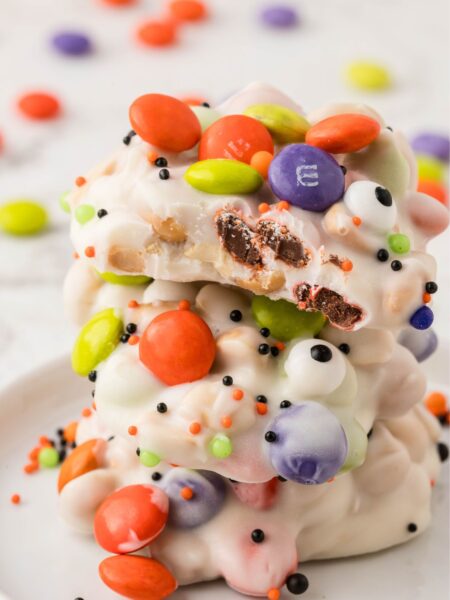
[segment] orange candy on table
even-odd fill
[[[208,374],[214,361],[216,352],[216,344],[211,331],[205,321],[191,311],[180,310],[162,313],[152,320],[141,337],[139,349],[140,360],[155,376],[167,385],[175,385],[195,381],[202,378]]]
[[[196,116],[186,104],[179,100],[170,96],[159,94],[147,94],[136,99],[130,107],[129,116],[132,127],[140,137],[149,143],[163,150],[174,152],[181,152],[191,148],[199,141],[201,134],[201,126]]]
[[[137,39],[143,44],[147,46],[154,46],[158,47],[172,45],[176,40],[176,27],[174,23],[168,20],[148,20],[141,23],[136,32]]]
[[[263,151],[273,154],[274,150],[273,140],[268,130],[257,120],[244,115],[229,115],[219,119],[206,129],[202,136],[199,147],[199,160],[221,158],[234,159],[249,164],[256,153]]]
[[[204,19],[207,15],[206,5],[198,0],[172,0],[169,4],[169,10],[172,17],[177,20],[182,21],[198,21]]]
[[[97,543],[106,551],[117,554],[123,554],[135,552],[147,545],[161,533],[167,522],[169,506],[169,499],[165,492],[154,486],[148,484],[144,485],[132,485],[124,487],[112,493],[105,499],[96,512],[94,523],[94,532]]]
[[[428,410],[432,414],[437,417],[444,416],[447,412],[447,400],[446,396],[442,393],[437,391],[429,393],[425,400],[425,405]]]
[[[17,106],[20,112],[27,117],[34,120],[42,120],[51,119],[57,116],[60,111],[60,104],[58,100],[55,96],[42,92],[34,92],[25,94],[18,99]]]
[[[91,439],[76,447],[67,458],[63,462],[59,473],[58,486],[59,494],[67,484],[74,479],[98,468],[102,465],[104,451],[106,450],[107,442],[102,439]]]
[[[353,152],[363,149],[375,140],[378,136],[380,132],[380,124],[375,120],[365,115],[359,114],[339,114],[325,119],[317,123],[310,128],[306,134],[305,141],[308,144],[322,149],[327,152],[335,154]]]
[[[102,580],[108,587],[120,595],[133,600],[161,600],[167,597],[177,589],[177,582],[168,569],[156,560],[142,556],[128,556],[120,555],[106,558],[99,564],[99,573]]]
[[[135,3],[135,0],[101,0],[102,3],[111,6],[115,7],[126,6],[131,5]]]
[[[419,180],[417,191],[431,196],[446,206],[448,203],[448,195],[446,187],[442,183],[435,181],[421,179],[423,180]]]

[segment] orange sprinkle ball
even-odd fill
[[[244,392],[240,389],[235,389],[232,394],[233,399],[239,401],[244,397]]]
[[[180,491],[180,495],[184,500],[188,501],[192,499],[194,495],[193,489],[187,486],[185,487],[183,487]]]
[[[185,96],[179,99],[181,100],[181,101],[190,106],[200,106],[208,101],[204,98],[199,96]]]
[[[95,249],[93,246],[90,246],[86,247],[84,252],[86,257],[91,258],[95,257]]]
[[[173,18],[179,21],[197,21],[205,19],[207,16],[207,10],[205,5],[200,0],[172,0],[169,5],[169,10],[172,17]]]
[[[66,441],[66,442],[71,443],[75,442],[78,424],[78,422],[74,421],[70,423],[64,428],[64,432],[63,434]]]
[[[281,200],[277,205],[277,210],[281,211],[284,210],[289,210],[291,205],[290,204],[290,203],[284,200]]]
[[[256,409],[258,414],[262,416],[266,415],[268,411],[268,408],[266,403],[261,402],[257,402],[256,405]]]
[[[194,422],[190,424],[189,429],[190,433],[194,435],[196,435],[200,433],[202,428],[201,424],[198,422]]]
[[[280,590],[276,588],[273,588],[268,591],[267,596],[268,600],[279,600],[280,596]]]
[[[128,340],[128,344],[131,345],[135,345],[139,343],[140,337],[137,335],[131,335]]]
[[[83,409],[81,414],[82,414],[83,417],[87,418],[91,416],[92,414],[92,412],[91,408],[87,407]]]
[[[221,418],[221,423],[222,427],[229,429],[232,425],[232,418],[228,415]]]
[[[178,307],[179,310],[190,310],[191,305],[189,301],[185,299],[179,302]]]
[[[132,309],[137,308],[139,307],[139,303],[135,300],[130,300],[128,303],[128,308]]]
[[[333,477],[329,479],[326,481],[329,483],[331,483],[335,481],[335,477]]]
[[[33,461],[24,466],[24,468],[23,469],[26,474],[31,474],[38,470],[39,466],[37,461]]]
[[[176,28],[174,23],[168,20],[167,21],[150,20],[142,23],[138,28],[136,34],[138,41],[145,46],[160,47],[172,45],[176,40]]]
[[[275,347],[280,351],[281,351],[285,350],[286,346],[283,342],[279,341],[275,343]]]
[[[39,437],[39,442],[40,446],[49,446],[50,444],[49,438],[48,437],[43,435]]]
[[[10,499],[12,504],[16,504],[14,505],[20,504],[21,500],[21,496],[18,494],[13,494]]]
[[[447,412],[447,398],[443,393],[435,391],[437,392],[432,392],[426,397],[425,402],[426,407],[430,413],[437,417],[444,416]]]
[[[352,221],[354,225],[358,227],[362,224],[362,220],[361,218],[357,216],[353,216]]]
[[[28,457],[31,462],[36,461],[38,458],[39,453],[41,448],[39,447],[35,447],[29,452]]]
[[[92,405],[92,409],[95,411],[97,410],[95,401],[93,401],[91,407]]]
[[[437,482],[433,479],[430,480],[430,485],[432,488],[435,487],[436,483]]]
[[[432,298],[431,294],[430,294],[426,292],[423,295],[423,301],[425,304],[431,302]]]
[[[20,112],[29,119],[38,120],[45,120],[55,118],[60,111],[60,104],[58,100],[55,96],[42,92],[31,92],[20,97],[17,102],[17,106]]]
[[[154,164],[159,155],[158,154],[158,153],[154,151],[151,151],[147,153],[147,160],[152,164]]]
[[[344,260],[340,265],[341,270],[345,271],[343,272],[348,272],[352,271],[353,267],[353,265],[352,261],[348,260]]]
[[[136,426],[132,425],[128,427],[128,434],[131,436],[135,436],[137,434],[138,430]]]
[[[77,187],[81,187],[85,185],[87,181],[84,177],[80,176],[78,176],[75,180],[75,184]]]
[[[75,260],[79,259],[79,255],[75,250],[72,255]]]
[[[262,150],[255,153],[252,157],[250,161],[250,166],[254,168],[264,179],[267,179],[270,164],[273,159],[273,154],[267,151]]]
[[[271,208],[269,204],[267,203],[260,203],[258,207],[258,210],[260,214],[263,214],[271,210]]]
[[[448,203],[448,195],[446,187],[442,184],[438,182],[430,180],[425,180],[423,179],[419,181],[417,190],[420,192],[431,196],[446,206]]]

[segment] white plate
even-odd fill
[[[41,434],[53,435],[54,429],[78,416],[90,397],[90,388],[86,381],[74,376],[69,367],[69,360],[64,358],[36,371],[0,393],[0,590],[11,600],[73,600],[78,597],[88,600],[111,600],[119,597],[107,589],[98,579],[97,566],[106,554],[89,538],[70,532],[57,517],[56,471],[44,471],[28,476],[21,471],[28,452]],[[449,597],[448,572],[449,557],[448,472],[445,468],[445,474],[436,487],[433,496],[434,523],[427,532],[405,545],[372,555],[303,565],[300,570],[310,578],[310,587],[304,600],[443,600]],[[177,600],[230,600],[243,597],[230,590],[220,582],[180,589],[173,597]],[[18,507],[8,501],[12,493],[20,493],[24,501]],[[295,598],[287,593],[282,598]]]

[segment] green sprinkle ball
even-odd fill
[[[219,459],[223,459],[227,458],[231,455],[233,450],[231,441],[229,437],[223,434],[216,434],[210,443],[209,447],[212,455]]]
[[[75,210],[75,217],[78,222],[82,225],[93,219],[96,213],[94,206],[87,204],[82,204],[77,206]]]
[[[38,456],[38,461],[41,467],[46,468],[55,468],[60,463],[59,455],[58,451],[54,447],[50,446],[46,447],[40,449]]]
[[[390,248],[394,253],[399,254],[407,254],[410,250],[410,241],[407,235],[397,233],[399,234],[393,234],[389,235],[388,239],[388,243]]]
[[[156,466],[161,462],[161,458],[156,454],[152,452],[144,450],[140,450],[139,458],[141,463],[142,464],[147,467],[151,468]]]

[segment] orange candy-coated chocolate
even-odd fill
[[[108,443],[102,439],[91,439],[76,447],[67,458],[63,462],[59,473],[58,486],[59,494],[65,486],[74,479],[101,466],[103,459],[103,454]]]
[[[447,398],[443,393],[435,391],[437,392],[431,392],[425,399],[425,404],[430,413],[437,417],[445,415],[447,412]]]
[[[136,36],[139,42],[140,42],[144,45],[158,47],[172,45],[176,40],[176,29],[175,24],[167,20],[148,20],[141,23],[136,32]]]
[[[161,600],[167,597],[177,589],[177,582],[168,569],[156,560],[141,556],[128,556],[120,555],[106,558],[99,564],[99,574],[104,583],[111,589],[120,595],[135,600]]]
[[[257,152],[265,151],[273,155],[274,149],[272,138],[267,129],[257,120],[244,115],[230,115],[221,118],[216,121],[204,132],[199,145],[199,160],[222,158],[232,159],[250,164],[252,158]]]
[[[177,310],[163,313],[153,319],[142,335],[139,348],[139,355],[142,362],[155,376],[167,385],[175,385],[200,379],[207,375],[214,361],[216,350],[215,340],[207,324],[193,312],[185,310]]]
[[[131,106],[129,112],[130,121],[133,128],[140,137],[151,144],[163,150],[174,152],[181,152],[191,148],[199,141],[201,134],[201,126],[196,116],[186,104],[175,98],[160,94],[147,94],[136,99]]]
[[[60,104],[58,100],[55,96],[42,92],[34,92],[23,95],[17,102],[18,108],[23,115],[31,119],[38,120],[44,120],[56,117],[60,111]]]
[[[132,485],[124,487],[110,494],[99,507],[96,513],[94,523],[94,532],[97,543],[106,551],[117,554],[124,554],[134,552],[147,545],[158,536],[165,526],[168,518],[169,502],[168,498],[164,491],[149,484],[144,485]]]
[[[448,203],[448,195],[446,187],[442,184],[436,181],[422,179],[418,181],[418,186],[417,190],[420,192],[431,196],[446,206]]]
[[[204,19],[207,15],[207,10],[205,4],[198,0],[172,0],[169,5],[169,10],[172,17],[179,21],[198,21]]]
[[[377,138],[380,132],[380,124],[375,120],[367,116],[360,114],[340,114],[324,119],[313,126],[308,130],[305,140],[307,144],[318,147],[325,151],[332,153],[342,153],[355,152],[367,146]]]

